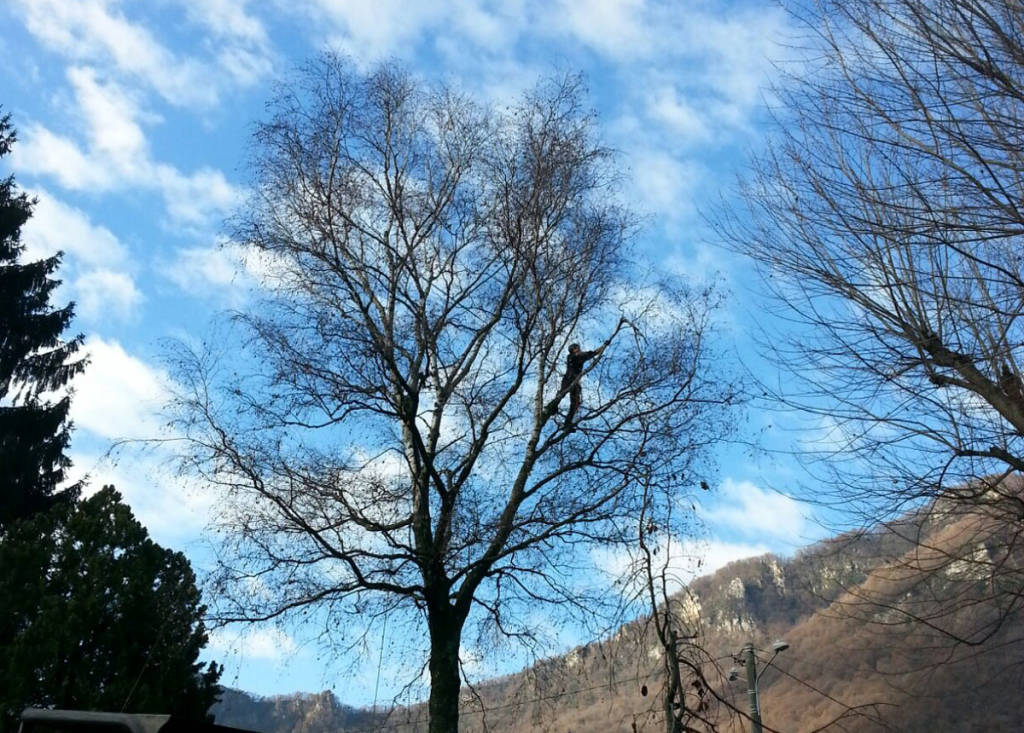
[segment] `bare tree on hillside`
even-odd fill
[[[425,86],[397,67],[385,66],[364,77],[328,56],[279,93],[256,134],[254,191],[238,230],[265,271],[266,299],[234,320],[246,335],[241,351],[217,359],[213,350],[181,351],[177,362],[179,426],[189,438],[187,465],[225,493],[220,523],[225,541],[219,575],[221,620],[267,620],[318,609],[335,637],[376,614],[404,612],[424,622],[429,642],[430,732],[458,730],[461,643],[468,619],[510,637],[531,640],[537,604],[554,603],[586,613],[598,610],[607,596],[588,575],[591,546],[628,543],[643,500],[636,477],[654,474],[666,488],[679,489],[688,466],[726,430],[734,389],[708,366],[705,339],[715,294],[639,279],[627,258],[631,218],[614,200],[614,158],[594,141],[594,118],[585,110],[581,80],[571,77],[544,83],[508,111],[486,109],[448,89]],[[558,417],[566,349],[573,340],[600,351],[582,371],[582,406],[571,425]]]
[[[770,347],[790,374],[776,396],[786,405],[819,420],[818,469],[825,493],[817,498],[859,513],[865,524],[911,516],[888,526],[908,539],[913,549],[896,560],[893,583],[905,586],[897,596],[866,594],[858,607],[875,621],[901,624],[913,619],[917,632],[972,647],[1003,633],[1018,639],[1024,588],[1021,542],[1024,529],[1024,388],[1024,7],[1018,0],[810,0],[794,12],[808,30],[812,52],[781,88],[778,135],[742,187],[748,208],[717,219],[720,231],[732,246],[753,258],[792,323]]]
[[[699,603],[684,585],[679,565],[684,559],[679,551],[678,542],[670,533],[676,525],[672,515],[682,505],[676,500],[662,501],[666,494],[645,478],[641,480],[646,494],[646,502],[638,518],[634,573],[640,584],[639,592],[650,615],[641,625],[642,633],[638,642],[645,647],[649,643],[648,636],[652,631],[664,680],[659,691],[661,713],[666,732],[716,731],[722,713],[721,698],[708,676],[722,677],[718,665],[704,647]],[[645,685],[642,693],[646,696],[649,691]]]

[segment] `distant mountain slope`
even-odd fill
[[[768,670],[762,684],[762,708],[765,722],[782,731],[812,731],[854,708],[868,715],[850,715],[831,729],[854,731],[894,730],[925,733],[940,731],[1024,731],[1024,631],[1019,607],[1000,625],[1002,610],[995,605],[1006,601],[1007,595],[992,593],[990,574],[978,572],[982,565],[949,558],[970,558],[958,545],[967,542],[974,553],[985,553],[996,542],[1017,543],[1013,527],[1001,538],[987,529],[979,533],[980,516],[962,515],[921,530],[919,545],[886,547],[870,575],[837,596],[836,601],[785,632],[791,648],[778,658],[779,668],[789,675]],[[924,624],[909,622],[904,611],[932,621],[972,642],[957,644]],[[1019,581],[1021,554],[1019,548],[1004,559],[1018,567],[999,578],[1009,582]],[[935,569],[929,574],[910,571],[922,566]],[[963,599],[950,613],[950,597]],[[847,543],[855,552],[857,542]],[[1024,588],[1016,588],[1018,599]]]
[[[320,693],[280,695],[268,697],[258,697],[238,690],[226,688],[220,702],[213,709],[218,723],[266,733],[321,733],[370,728],[377,717],[370,712],[357,709],[340,703],[332,692],[326,691]]]
[[[732,706],[746,710],[747,698],[744,682],[727,683],[724,673],[735,663],[728,657],[750,639],[760,649],[769,649],[772,639],[783,638],[791,645],[762,676],[760,686],[765,730],[802,733],[822,729],[837,731],[1024,731],[1024,646],[1020,622],[1006,624],[981,646],[952,649],[904,622],[898,613],[864,605],[857,597],[867,592],[897,608],[912,602],[917,610],[927,607],[927,592],[942,592],[942,586],[891,573],[915,548],[898,534],[880,532],[844,536],[810,546],[788,560],[769,555],[738,561],[691,583],[687,609],[700,618],[704,633],[703,646],[721,665],[720,671],[707,670],[718,694]],[[545,660],[518,674],[477,684],[478,699],[465,690],[462,732],[589,731],[663,731],[664,725],[659,700],[661,651],[641,619],[623,626],[612,638],[580,647],[563,656]],[[340,704],[331,693],[258,699],[231,690],[217,709],[217,721],[272,733],[318,733],[372,730],[375,722],[393,733],[424,731],[422,706],[394,711],[387,720]],[[749,723],[719,705],[721,731],[747,731]],[[956,525],[930,529],[937,544],[957,535]],[[963,612],[980,615],[989,611],[979,604]]]

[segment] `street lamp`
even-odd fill
[[[789,644],[783,640],[777,640],[772,645],[773,654],[769,661],[759,673],[756,669],[756,659],[753,642],[749,642],[743,647],[744,664],[746,668],[751,724],[751,733],[762,733],[762,728],[758,696],[757,683],[761,676],[772,664],[777,655],[789,648]],[[738,671],[734,667],[729,674],[729,681],[738,679]]]

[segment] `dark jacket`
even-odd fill
[[[580,376],[583,370],[585,362],[594,357],[598,351],[580,351],[575,354],[569,353],[566,359],[566,370],[563,379],[563,386],[567,385]]]

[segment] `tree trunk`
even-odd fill
[[[667,679],[666,683],[667,687],[663,700],[663,706],[667,733],[682,733],[683,729],[681,718],[682,705],[684,698],[680,673],[678,655],[678,638],[675,630],[669,627],[666,634],[663,638],[667,643],[663,642],[664,660]],[[665,623],[667,627],[670,622],[666,613]]]
[[[429,720],[429,733],[457,733],[459,724],[459,702],[460,688],[459,651],[461,638],[462,624],[450,607],[445,604],[443,609],[431,609],[429,621],[431,647],[429,665],[430,677]]]

